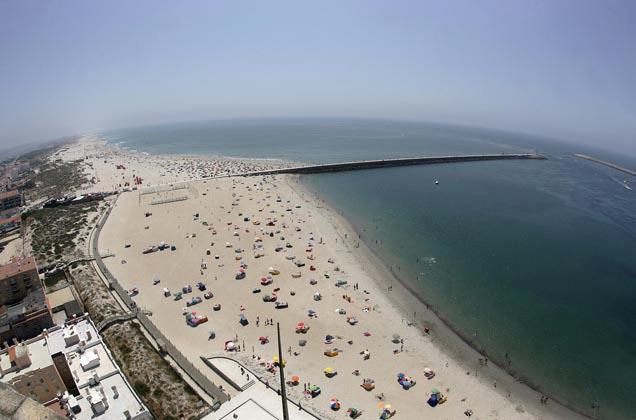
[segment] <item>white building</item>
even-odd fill
[[[50,375],[52,370],[57,374],[54,383],[56,388],[53,392],[56,397],[49,401],[39,401],[48,406],[56,405],[67,410],[69,418],[81,420],[101,417],[105,419],[152,419],[152,415],[143,404],[118,367],[88,316],[84,316],[68,322],[63,326],[58,326],[46,331],[40,336],[17,345],[0,353],[0,381],[14,384],[37,383],[33,375],[41,371]],[[20,369],[16,369],[16,363],[7,363],[16,359],[14,347],[22,353],[27,352],[31,356],[27,366],[24,362]],[[36,390],[15,388],[24,394],[32,397]],[[61,382],[65,383],[64,390],[58,389]],[[6,367],[12,366],[10,370],[2,371]]]

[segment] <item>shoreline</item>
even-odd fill
[[[491,358],[485,350],[481,351],[468,336],[450,323],[436,307],[393,271],[389,269],[388,264],[379,253],[369,246],[363,234],[357,230],[343,214],[338,211],[328,199],[321,198],[318,193],[303,183],[297,174],[298,182],[290,185],[293,189],[299,188],[302,193],[312,196],[316,202],[322,203],[322,207],[316,205],[316,210],[323,213],[334,225],[340,237],[350,250],[358,259],[363,260],[371,267],[372,273],[370,277],[382,291],[386,291],[388,286],[394,286],[395,282],[379,280],[390,278],[397,282],[398,287],[385,295],[398,309],[407,318],[420,311],[414,319],[414,325],[422,335],[430,336],[432,341],[442,352],[450,351],[452,356],[459,362],[464,364],[467,369],[480,369],[479,372],[490,380],[510,387],[512,395],[521,396],[526,404],[538,411],[543,411],[563,419],[593,419],[589,415],[541,391],[541,386],[530,381],[523,381],[515,371],[505,367],[501,360]],[[485,369],[477,363],[478,358],[485,356],[493,363],[493,369]],[[549,396],[551,405],[539,405],[541,396]],[[426,334],[423,328],[422,323],[436,326],[431,329],[431,334]],[[429,316],[422,316],[421,307],[424,306]],[[342,232],[352,234],[347,238],[343,237]],[[505,395],[500,385],[500,395]],[[360,246],[354,246],[357,241]]]
[[[509,373],[497,366],[490,369],[484,369],[471,362],[481,355],[463,335],[446,322],[444,318],[435,312],[433,305],[432,318],[422,317],[420,313],[416,320],[417,334],[428,338],[440,353],[449,353],[454,362],[458,362],[470,371],[476,369],[475,375],[483,385],[492,388],[492,380],[500,381],[501,386],[495,391],[503,397],[505,387],[509,387],[514,401],[521,399],[531,410],[525,414],[538,415],[538,418],[581,418],[576,415],[586,416],[563,404],[552,404],[548,406],[539,405],[540,394],[533,390],[531,385],[519,382]],[[422,305],[427,305],[426,300],[406,284],[387,267],[384,261],[360,236],[360,247],[356,248],[352,242],[358,233],[345,217],[335,210],[329,202],[319,198],[295,176],[283,175],[281,184],[286,184],[298,195],[308,202],[314,211],[321,214],[335,230],[348,250],[380,292],[386,291],[386,285],[400,285],[390,294],[383,293],[384,297],[397,306],[396,310],[406,318],[412,307],[421,311]],[[107,149],[119,151],[123,154],[143,157],[144,152],[131,152],[101,140],[102,145]],[[417,324],[421,324],[422,320],[435,326],[433,334],[425,336]],[[203,181],[197,178],[187,178],[176,182],[194,183]],[[350,232],[355,234],[346,242],[342,236],[343,232]],[[170,156],[154,155],[145,155],[157,159],[171,159]],[[194,154],[196,161],[206,161],[209,157]],[[235,158],[244,161],[259,160]],[[386,280],[382,285],[382,279],[392,279],[396,281]],[[490,381],[490,385],[486,385],[486,380]],[[184,158],[179,155],[177,159]]]

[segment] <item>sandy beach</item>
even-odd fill
[[[388,404],[397,411],[394,418],[464,418],[467,411],[475,418],[527,419],[572,417],[570,413],[555,404],[540,405],[541,396],[486,362],[477,363],[479,355],[456,338],[438,340],[444,326],[428,313],[426,322],[412,316],[411,308],[418,305],[356,236],[349,225],[332,209],[317,199],[292,176],[232,177],[187,182],[180,189],[152,188],[148,186],[265,168],[282,164],[269,161],[192,157],[161,157],[126,151],[93,140],[72,146],[59,155],[64,159],[84,158],[88,174],[92,171],[95,183],[92,191],[119,189],[136,176],[144,178],[140,190],[121,193],[100,237],[100,251],[116,253],[104,262],[125,288],[139,291],[134,298],[140,308],[152,312],[153,323],[201,370],[208,370],[199,357],[234,353],[223,350],[228,340],[240,346],[240,357],[263,367],[276,355],[275,324],[281,325],[286,377],[299,376],[299,384],[288,389],[289,394],[322,418],[340,418],[349,406],[363,410],[362,418],[378,418],[381,406]],[[207,316],[208,321],[195,327],[187,326],[185,313]],[[445,401],[432,408],[427,402],[434,388]],[[314,398],[303,391],[309,385],[318,385],[323,392]],[[265,294],[289,305],[278,310],[273,302],[264,302]],[[334,396],[343,404],[340,411],[331,411],[328,404]],[[403,374],[411,385],[408,390],[398,382],[398,374]],[[165,243],[165,249],[143,254],[144,249]],[[368,391],[361,387],[365,379],[373,380],[374,388]],[[184,286],[193,290],[174,300]],[[199,296],[201,302],[188,307],[186,303]],[[266,372],[265,380],[275,381],[275,374]],[[326,377],[327,367],[338,373]],[[239,323],[241,315],[247,320],[246,326]],[[297,331],[299,322],[308,330]],[[199,282],[205,284],[205,291],[197,288]],[[215,339],[209,339],[209,331],[215,331]],[[211,370],[210,379],[220,380]]]

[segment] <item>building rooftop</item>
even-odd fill
[[[1,218],[0,221],[0,226],[3,225],[11,223],[16,223],[21,222],[21,216],[19,215],[15,215],[7,218]]]
[[[20,394],[7,384],[0,382],[0,418],[23,419],[39,419],[43,420],[50,419],[64,419],[66,416],[59,415],[57,411],[53,411],[39,404],[33,400]]]
[[[36,289],[34,290],[29,290],[25,298],[19,302],[11,305],[4,305],[0,306],[0,325],[6,325],[11,322],[13,322],[25,316],[30,313],[38,311],[47,307],[46,302],[46,298],[43,289]]]
[[[113,363],[102,342],[87,349],[83,353],[73,352],[66,355],[68,364],[78,388],[88,385],[96,374],[99,378],[106,376],[110,373],[117,370],[117,366]]]
[[[14,260],[10,263],[5,265],[0,266],[0,279],[6,278],[35,269],[37,269],[36,266],[35,259],[29,255],[28,257],[20,257]]]
[[[101,340],[96,329],[92,323],[83,320],[74,324],[69,323],[65,326],[48,333],[48,345],[51,356],[61,352],[65,354],[75,351],[81,343],[86,349]]]
[[[92,322],[86,318],[82,317],[62,327],[54,327],[36,338],[26,341],[22,348],[12,347],[14,356],[11,349],[0,352],[0,367],[3,371],[12,368],[11,359],[17,357],[19,352],[28,351],[31,361],[30,365],[20,370],[0,375],[0,382],[7,382],[19,376],[31,371],[53,365],[52,356],[60,352],[64,354],[75,383],[80,392],[78,397],[68,396],[69,403],[78,405],[81,411],[73,415],[78,419],[91,419],[96,417],[109,418],[126,418],[126,411],[133,418],[141,413],[151,419],[150,414],[125,378],[113,359],[111,354],[99,336]]]
[[[101,380],[97,386],[91,388],[87,387],[80,390],[80,396],[77,397],[77,401],[82,411],[75,416],[79,419],[101,418],[105,419],[116,418],[126,418],[125,412],[129,413],[131,417],[134,417],[142,412],[148,412],[130,389],[128,384],[124,381],[121,375],[114,375]],[[92,404],[87,397],[91,394],[101,394],[101,400],[109,405],[103,413],[95,413],[92,408]],[[95,396],[92,401],[95,402]]]
[[[15,189],[8,191],[0,192],[0,200],[3,200],[15,197],[20,195],[19,191]]]
[[[2,371],[0,378],[3,382],[7,382],[17,377],[29,372],[44,368],[53,364],[53,361],[43,338],[40,338],[34,341],[28,340],[22,344],[11,348],[7,351],[0,352],[0,368]],[[29,352],[28,353],[31,364],[19,370],[7,372],[13,368],[11,361],[17,357],[16,350]]]
[[[51,293],[47,294],[48,301],[51,308],[56,308],[65,304],[71,302],[75,300],[75,298],[69,286],[63,288],[55,291]]]

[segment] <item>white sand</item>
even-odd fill
[[[175,192],[143,195],[133,191],[121,195],[100,237],[100,251],[115,251],[116,257],[104,261],[125,288],[138,287],[141,293],[135,298],[140,307],[153,311],[152,320],[202,372],[207,369],[198,356],[222,352],[224,341],[236,338],[247,353],[269,360],[276,354],[274,326],[265,326],[265,319],[270,318],[281,324],[284,348],[299,352],[297,356],[286,353],[286,376],[300,375],[300,392],[305,382],[317,384],[323,389],[322,395],[302,402],[333,418],[343,417],[348,406],[364,410],[363,418],[377,418],[379,401],[374,397],[381,392],[397,412],[396,418],[464,418],[463,412],[470,407],[474,412],[473,418],[559,418],[568,413],[538,404],[538,396],[491,366],[479,371],[461,361],[415,327],[410,326],[401,309],[391,301],[382,285],[391,280],[363,246],[357,250],[343,240],[344,234],[353,235],[346,224],[332,212],[317,203],[290,176],[231,178],[191,182],[188,189],[189,200],[159,205],[149,205],[158,196],[166,197]],[[64,155],[68,159],[86,156],[99,181],[93,190],[108,189],[129,178],[133,171],[150,183],[190,179],[208,171],[228,171],[240,164],[237,160],[151,157],[110,148],[98,143],[71,147]],[[182,314],[188,299],[204,295],[195,286],[201,280],[215,296],[189,309],[208,316],[210,321],[195,328],[188,327]],[[434,386],[449,398],[447,402],[432,409],[425,401]],[[289,308],[276,310],[272,303],[264,303],[261,297],[279,287],[278,300],[289,302]],[[166,286],[174,293],[190,283],[194,290],[179,301],[163,297],[162,290]],[[243,261],[248,265],[246,279],[234,280],[239,263],[235,258],[235,248],[241,248]],[[261,286],[259,280],[271,265],[281,271],[270,286]],[[397,382],[398,371],[414,378],[418,383],[407,392]],[[142,255],[142,249],[163,241],[178,248]],[[338,413],[328,410],[328,402],[333,395],[340,399],[344,408]],[[256,258],[252,249],[257,235],[262,239],[264,257]],[[377,387],[369,393],[360,387],[363,378],[373,378]],[[333,347],[343,350],[337,357],[327,358],[322,352]],[[297,322],[305,322],[310,328],[306,334],[295,334]],[[261,161],[240,162],[241,168],[267,166]],[[322,372],[326,366],[338,370],[336,377],[328,378]],[[423,371],[427,366],[437,373],[433,380],[426,380]],[[287,255],[293,255],[307,264],[301,268],[296,267]],[[190,162],[196,170],[178,171],[183,162]],[[294,247],[275,253],[274,248],[288,242]],[[326,334],[337,337],[332,345],[323,344]],[[349,283],[343,289],[333,286],[338,278]],[[241,313],[249,319],[249,325],[241,326],[238,321]],[[353,326],[346,322],[348,316],[355,316],[360,323]],[[403,338],[403,346],[392,342],[393,333]],[[126,165],[127,171],[115,170],[114,161]],[[269,336],[270,342],[261,346],[258,336]],[[365,361],[359,353],[367,349],[372,355]],[[208,340],[208,330],[216,331],[216,340]],[[319,318],[309,318],[308,309],[316,310]],[[313,301],[314,292],[322,293],[322,301]],[[222,303],[221,311],[212,311],[213,303]],[[304,348],[297,345],[300,338],[308,341]],[[151,285],[155,276],[161,279],[160,285]],[[338,308],[346,310],[346,316],[335,313]],[[262,288],[262,293],[251,293],[254,287]],[[501,378],[496,389],[492,378]],[[200,270],[202,260],[207,263],[207,269]],[[270,219],[275,221],[275,226],[266,226]],[[359,377],[352,374],[354,369],[361,371]],[[351,296],[352,302],[343,299],[343,295]],[[318,280],[316,285],[310,285],[310,279]],[[301,278],[291,278],[299,271]]]

